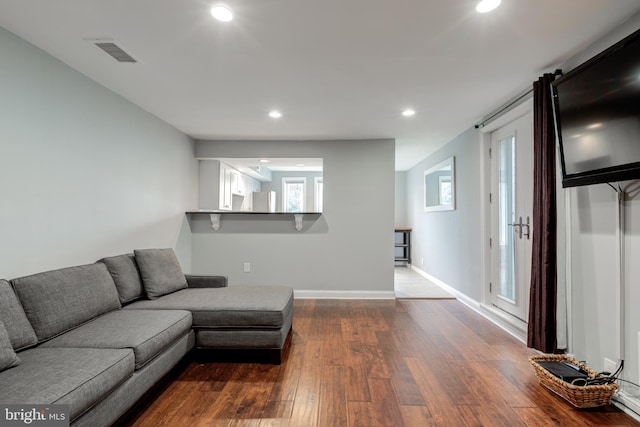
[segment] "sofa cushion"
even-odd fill
[[[12,367],[19,366],[20,361],[13,348],[8,334],[2,321],[0,321],[0,372]]]
[[[104,264],[95,264],[66,268],[37,274],[12,280],[14,289],[34,330],[39,341],[43,341],[68,330],[104,313],[120,308],[120,304],[115,285]]]
[[[293,298],[293,292],[291,288],[282,286],[232,286],[223,288],[205,288],[185,289],[162,297],[156,300],[141,300],[125,307],[125,309],[158,309],[169,310],[174,309],[191,310],[193,317],[193,328],[278,328],[282,327],[288,314],[292,312]]]
[[[122,305],[141,298],[144,296],[144,289],[138,268],[133,254],[125,254],[117,256],[104,258],[101,260],[106,266],[115,283],[119,296],[120,301]]]
[[[108,396],[97,404],[82,416],[74,420],[73,427],[82,427],[113,426],[131,425],[131,422],[117,423],[118,419],[142,399],[141,403],[145,404],[144,395],[168,373],[194,346],[195,340],[193,330],[189,334],[176,341],[172,346],[151,362],[141,371],[136,372]],[[193,418],[190,423],[183,419],[182,423],[167,415],[159,425],[182,427],[190,426],[197,420]],[[172,413],[178,408],[165,408]]]
[[[279,328],[246,328],[242,329],[234,328],[199,328],[195,329],[196,333],[197,348],[203,348],[250,349],[279,349],[283,348],[292,325],[293,311],[290,311],[284,321],[284,324]]]
[[[179,310],[167,311],[143,310],[118,310],[110,312],[53,339],[41,345],[42,348],[64,347],[121,349],[129,348],[133,350],[135,358],[135,368],[140,369],[171,345],[175,341],[189,332],[192,324],[191,312]]]
[[[70,416],[72,421],[99,401],[132,375],[134,368],[134,358],[131,350],[117,350],[66,348],[43,348],[39,347],[26,350],[20,353],[22,363],[16,367],[0,373],[0,403],[5,404],[70,404]]]
[[[187,287],[187,281],[175,254],[171,248],[165,249],[150,249],[134,250],[135,258],[137,264],[142,278],[144,289],[149,299],[155,299],[159,297]]]
[[[12,345],[15,350],[19,350],[26,347],[37,344],[37,337],[32,327],[27,318],[22,306],[18,300],[10,284],[5,280],[0,280],[0,319],[4,324]]]

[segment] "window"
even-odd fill
[[[314,192],[315,212],[323,212],[323,177],[314,177]]]
[[[283,189],[283,212],[302,212],[305,210],[306,184],[306,178],[302,177],[282,177]]]

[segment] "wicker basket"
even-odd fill
[[[541,355],[528,357],[530,362],[540,383],[547,388],[560,396],[578,408],[590,408],[608,405],[613,395],[619,386],[615,383],[599,385],[578,386],[568,383],[555,376],[538,364],[538,362],[549,361],[556,361],[569,363],[582,369],[588,373],[590,378],[596,378],[599,374],[573,358],[563,355]]]

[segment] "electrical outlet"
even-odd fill
[[[243,262],[243,272],[245,273],[249,273],[251,270],[251,264],[249,262],[245,262],[244,264]]]
[[[618,364],[616,361],[610,359],[605,357],[604,360],[603,370],[611,373],[612,374],[616,371]]]

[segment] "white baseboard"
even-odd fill
[[[427,279],[441,287],[445,290],[450,293],[463,303],[478,312],[480,308],[480,303],[476,301],[452,287],[443,282],[439,279],[412,265],[411,269]]]
[[[395,293],[392,291],[359,291],[353,290],[349,291],[331,290],[294,290],[294,298],[299,299],[395,299]]]
[[[510,319],[510,316],[503,314],[498,310],[496,310],[471,298],[465,294],[450,286],[433,276],[412,265],[412,269],[425,278],[441,287],[456,297],[461,302],[487,319],[520,341],[526,344],[526,325],[515,320]]]
[[[527,324],[496,308],[481,303],[479,313],[524,344],[527,344]]]
[[[614,396],[612,400],[613,404],[635,420],[640,422],[640,400],[638,396],[633,396],[629,394],[623,390],[619,390]]]

